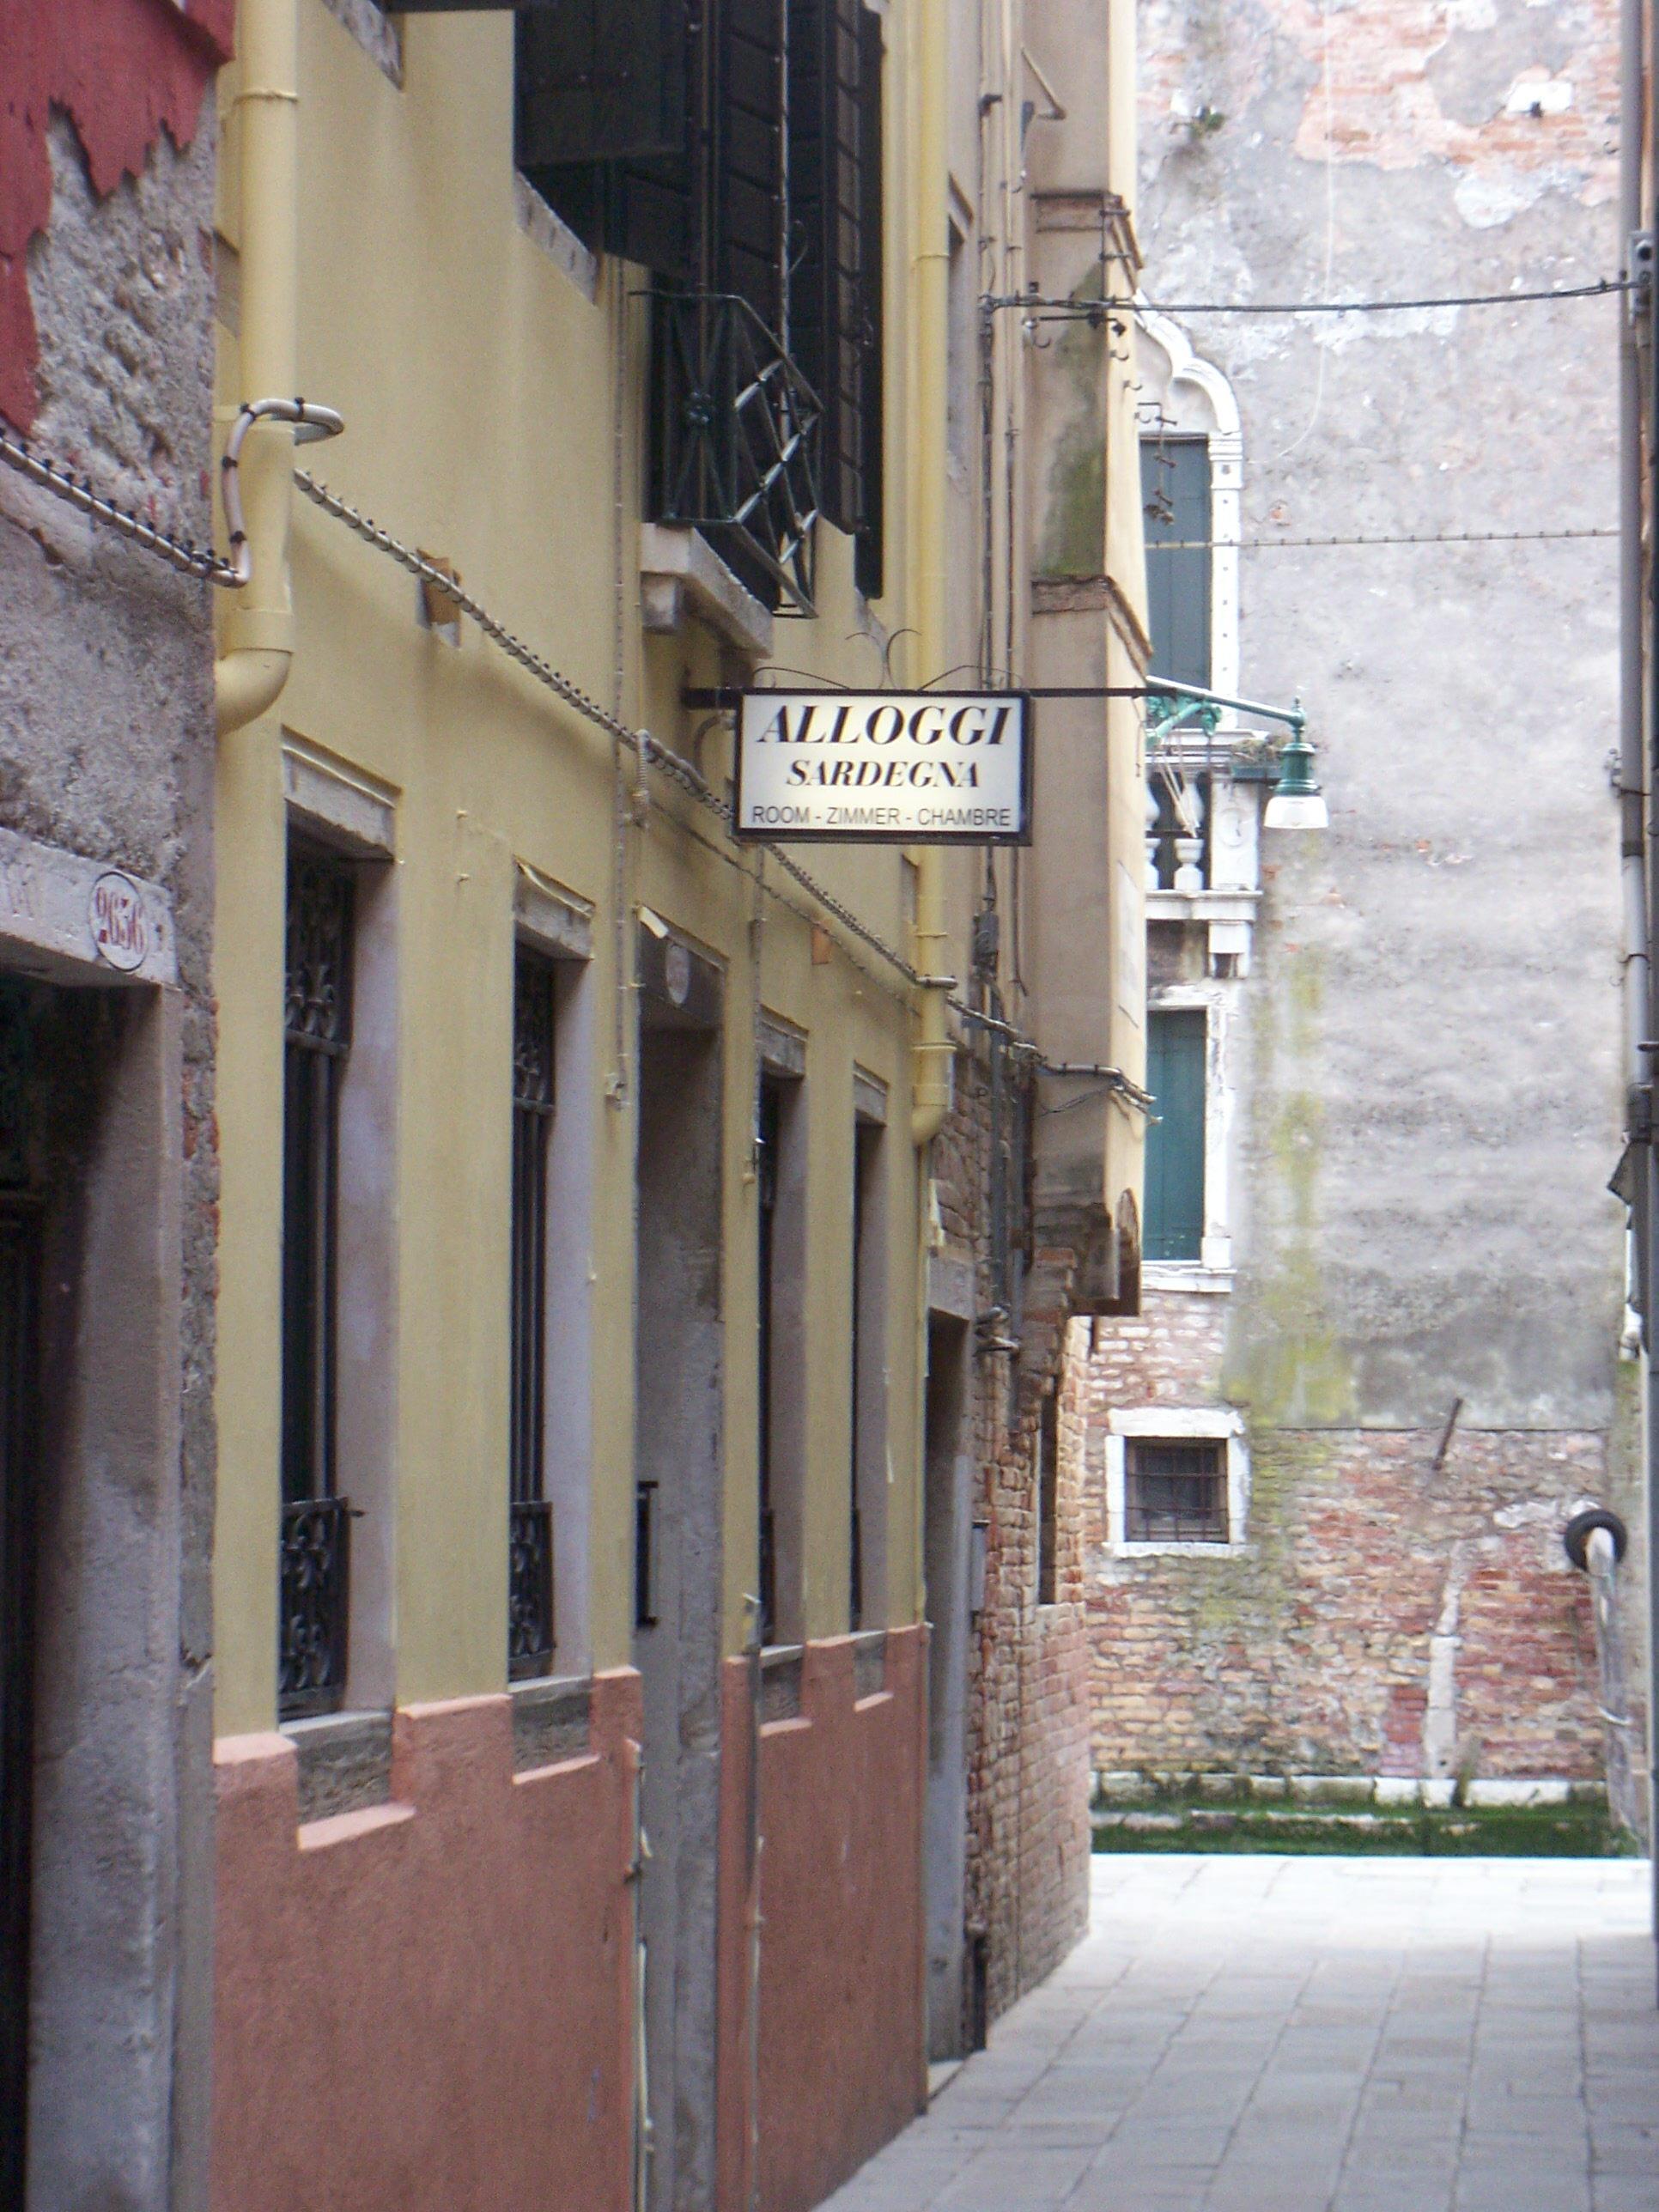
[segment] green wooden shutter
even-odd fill
[[[1211,640],[1212,517],[1208,441],[1200,438],[1147,439],[1141,445],[1150,632],[1153,650],[1151,677],[1208,689],[1212,682]],[[1199,549],[1163,552],[1153,549],[1172,542],[1191,547],[1195,540]]]
[[[1206,1017],[1202,1009],[1148,1012],[1148,1086],[1157,1103],[1158,1121],[1149,1128],[1146,1147],[1144,1257],[1150,1261],[1197,1261],[1201,1256],[1205,1195],[1205,1098]]]
[[[717,289],[740,295],[775,335],[782,323],[784,171],[784,0],[725,0],[719,12],[720,95],[716,119],[718,156],[714,235]]]
[[[864,331],[860,527],[855,554],[855,581],[868,598],[880,597],[884,581],[884,346],[883,73],[884,48],[883,19],[866,7],[860,13],[859,31],[862,51],[860,78],[860,206]]]
[[[859,0],[789,0],[789,173],[791,245],[790,350],[823,404],[822,506],[827,518],[848,532],[865,532],[879,509],[879,489],[869,482],[881,376],[881,21]]]
[[[690,34],[685,0],[551,0],[551,4],[524,8],[516,18],[516,161],[521,169],[675,155],[684,150],[687,134]]]

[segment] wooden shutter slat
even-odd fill
[[[1148,1020],[1148,1087],[1156,1099],[1158,1119],[1148,1130],[1146,1162],[1146,1257],[1150,1261],[1195,1261],[1201,1256],[1205,1196],[1205,1136],[1206,1016],[1201,1010],[1151,1012]]]
[[[684,0],[548,0],[548,4],[527,8],[516,16],[517,161],[521,168],[675,155],[684,150],[687,138],[690,35]]]
[[[1211,534],[1211,492],[1208,444],[1203,438],[1143,439],[1142,475],[1146,545],[1171,542],[1194,550],[1151,553],[1147,562],[1150,633],[1154,647],[1151,676],[1206,689],[1211,683],[1212,556],[1204,547]]]

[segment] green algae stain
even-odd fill
[[[1285,948],[1278,957],[1283,962],[1281,988],[1260,1009],[1255,1035],[1254,1093],[1268,1117],[1261,1136],[1261,1266],[1240,1307],[1225,1377],[1226,1395],[1245,1410],[1253,1431],[1343,1425],[1357,1419],[1352,1365],[1333,1320],[1320,1260],[1320,1164],[1324,1151],[1325,1104],[1306,1079],[1318,1045],[1325,988],[1324,958],[1318,951]]]
[[[1065,421],[1056,437],[1048,473],[1046,509],[1039,538],[1037,574],[1050,578],[1099,577],[1105,566],[1105,431],[1100,405],[1106,332],[1080,320],[1062,325],[1052,346],[1055,361],[1063,374]],[[1095,270],[1074,291],[1072,297],[1080,302],[1102,297],[1099,271]]]

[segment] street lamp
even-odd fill
[[[1207,737],[1214,736],[1220,710],[1224,708],[1251,714],[1287,726],[1290,734],[1275,752],[1263,733],[1252,733],[1263,743],[1263,754],[1246,763],[1236,757],[1232,772],[1238,779],[1274,782],[1263,816],[1263,826],[1271,830],[1322,830],[1328,827],[1328,809],[1314,772],[1316,750],[1306,735],[1304,717],[1299,704],[1288,709],[1252,701],[1234,699],[1206,689],[1156,678],[1146,689],[1150,744],[1155,749],[1185,724],[1200,723]]]
[[[1304,830],[1326,830],[1328,826],[1328,809],[1314,772],[1315,750],[1298,721],[1278,755],[1279,773],[1275,787],[1264,811],[1263,823],[1265,828]]]

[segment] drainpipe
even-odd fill
[[[1641,1048],[1644,1040],[1659,1036],[1659,983],[1651,958],[1659,887],[1655,877],[1652,763],[1659,762],[1659,698],[1648,666],[1653,636],[1650,595],[1654,583],[1643,544],[1644,508],[1659,493],[1659,416],[1649,424],[1652,453],[1644,453],[1645,380],[1656,372],[1650,247],[1646,329],[1636,293],[1626,296],[1632,311],[1621,327],[1620,367],[1620,755],[1621,871],[1626,918],[1627,1082],[1631,1087],[1630,1136],[1639,1140],[1639,1170],[1634,1212],[1643,1279],[1642,1409],[1648,1556],[1649,1834],[1659,1833],[1659,1423],[1653,1401],[1654,1269],[1659,1252],[1659,1162],[1652,1146],[1652,1055]],[[1659,57],[1659,16],[1648,0],[1621,0],[1620,220],[1632,277],[1643,219],[1649,80]],[[1655,1857],[1652,1924],[1659,1936],[1659,1857]]]
[[[911,528],[916,586],[915,623],[922,680],[930,680],[946,665],[945,516],[948,491],[946,447],[949,299],[947,97],[950,80],[947,0],[917,0],[912,68],[918,104],[915,148],[915,230],[912,254],[914,403],[910,428],[914,462]],[[908,851],[915,871],[916,904],[912,959],[924,981],[914,1060],[912,1135],[920,1148],[937,1136],[951,1103],[954,1048],[947,1030],[948,975],[943,858],[938,848],[924,846]]]
[[[296,383],[298,0],[241,0],[239,26],[240,82],[234,106],[239,127],[241,299],[239,364],[240,396],[293,392]],[[217,721],[222,735],[239,729],[268,710],[283,690],[293,656],[294,629],[289,561],[293,433],[290,422],[266,418],[252,429],[242,469],[251,580],[226,614],[216,674]]]

